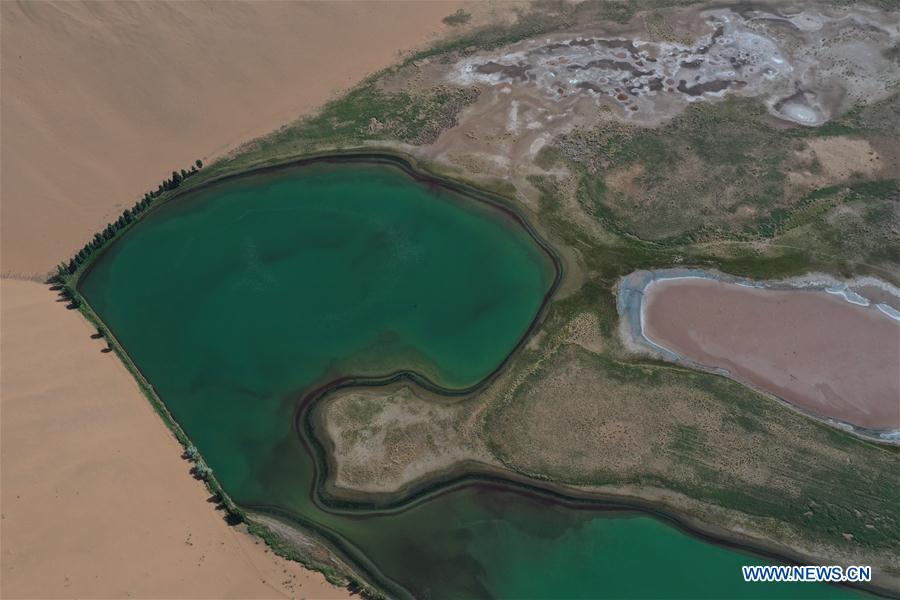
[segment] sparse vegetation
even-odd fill
[[[614,121],[603,121],[592,130],[577,130],[559,141],[560,148],[582,177],[581,200],[588,212],[595,214],[610,228],[645,239],[669,244],[720,238],[742,231],[755,214],[769,215],[790,201],[785,195],[785,173],[792,165],[791,143],[796,140],[764,123],[765,109],[755,101],[730,97],[721,103],[694,105],[664,126],[656,129],[633,127]]]
[[[460,110],[477,99],[478,90],[474,88],[467,89],[444,86],[436,86],[414,94],[403,92],[392,93],[381,91],[374,84],[353,90],[341,102],[330,105],[319,115],[305,122],[296,133],[308,143],[321,140],[355,142],[370,139],[393,139],[415,145],[427,144],[436,140],[440,132],[456,124],[456,118]]]
[[[724,378],[667,367],[628,364],[564,343],[517,387],[507,402],[492,405],[485,421],[485,434],[492,448],[508,467],[535,476],[591,487],[601,484],[637,484],[678,490],[691,497],[763,519],[768,518],[802,527],[801,535],[818,543],[835,543],[834,531],[852,533],[857,543],[879,551],[899,552],[900,524],[893,509],[900,497],[885,479],[896,464],[896,452],[829,429]],[[811,503],[834,508],[828,513],[811,509]],[[853,508],[866,514],[865,518],[854,516]],[[838,478],[842,486],[831,485]]]
[[[751,274],[773,273],[762,267],[746,271],[753,264],[775,264],[763,258],[780,255],[792,265],[780,275],[817,265],[830,265],[834,272],[871,271],[885,278],[898,260],[900,243],[897,179],[867,180],[858,175],[843,182],[810,189],[787,183],[789,172],[805,169],[822,170],[820,163],[804,164],[799,156],[808,139],[821,136],[817,129],[774,129],[765,123],[764,109],[753,101],[734,98],[715,105],[698,105],[660,129],[642,129],[607,120],[591,130],[577,130],[559,140],[558,147],[545,149],[538,158],[542,168],[565,164],[577,178],[577,198],[582,209],[606,230],[628,240],[633,251],[672,252],[699,263]],[[879,137],[895,125],[883,114],[886,106],[896,105],[897,95],[882,103],[858,110],[841,121],[840,130]],[[548,199],[563,193],[552,175],[531,181]],[[765,252],[751,251],[741,245],[765,239],[770,244]],[[572,221],[571,211],[557,210],[548,218]]]
[[[211,173],[220,174],[322,151],[356,147],[367,141],[392,140],[414,145],[433,143],[442,131],[456,125],[459,112],[478,98],[478,89],[438,85],[415,91],[384,91],[377,86],[378,76],[374,76],[340,99],[329,104],[317,115],[285,127],[272,134],[249,143],[239,152],[218,162],[209,169]]]

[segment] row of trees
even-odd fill
[[[156,190],[148,192],[130,208],[126,208],[116,221],[109,223],[104,230],[98,233],[66,263],[60,263],[57,268],[58,277],[61,281],[66,275],[71,275],[90,257],[92,253],[98,250],[108,241],[115,237],[116,233],[129,225],[138,215],[149,207],[160,196],[165,192],[178,188],[185,180],[199,172],[204,165],[198,158],[189,170],[173,171],[171,178],[165,179]]]

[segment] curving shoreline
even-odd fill
[[[764,538],[750,537],[700,519],[664,501],[649,500],[634,494],[636,490],[608,491],[591,491],[549,480],[538,480],[510,470],[477,462],[460,463],[445,471],[415,480],[396,492],[376,494],[363,492],[334,494],[329,479],[333,467],[332,458],[316,428],[316,406],[330,395],[346,389],[359,387],[374,388],[393,384],[401,380],[415,382],[414,373],[400,373],[382,380],[345,380],[326,385],[303,399],[303,409],[297,416],[298,433],[306,446],[312,449],[316,467],[316,484],[309,496],[321,509],[334,514],[351,515],[391,515],[405,512],[431,500],[469,488],[497,489],[532,496],[557,505],[591,510],[601,514],[624,516],[644,515],[658,519],[682,532],[707,543],[794,565],[801,565],[826,559],[797,551]],[[837,584],[887,598],[898,597],[890,583],[886,586],[851,584]],[[263,506],[253,506],[247,508],[278,515],[283,519],[301,524],[304,520],[297,515]],[[381,578],[377,567],[368,562],[365,572],[389,590],[394,583]],[[344,556],[352,556],[358,552],[347,541],[331,533],[330,541],[338,545],[349,544],[351,549],[343,548]],[[454,395],[449,389],[445,395]],[[662,489],[663,496],[670,492]]]
[[[300,158],[212,177],[180,189],[143,215],[153,214],[161,207],[177,201],[186,195],[204,190],[216,184],[258,174],[270,173],[318,163],[385,165],[399,170],[412,179],[427,186],[436,186],[463,196],[474,204],[498,211],[502,219],[510,221],[509,226],[522,229],[548,260],[553,269],[552,283],[541,300],[539,308],[528,327],[502,362],[480,381],[467,388],[447,392],[458,394],[470,393],[484,385],[500,372],[510,359],[523,345],[538,326],[563,277],[563,265],[554,248],[534,229],[529,221],[504,198],[461,182],[438,177],[419,169],[412,158],[394,153],[370,151],[362,152],[329,153]],[[79,309],[89,322],[106,328],[109,344],[134,376],[142,390],[178,440],[185,447],[192,445],[191,439],[157,392],[151,381],[131,358],[125,346],[117,339],[115,330],[103,321],[84,296],[78,286],[98,263],[98,259],[126,238],[127,232],[91,256],[91,260],[73,276],[73,280],[80,302]],[[385,581],[379,586],[373,585],[370,577],[358,569],[366,562],[361,554],[357,553],[348,561],[342,561],[345,568],[336,569],[317,562],[307,565],[324,572],[329,579],[342,583],[348,578],[372,595],[381,595],[380,589],[385,589]],[[212,493],[220,494],[228,512],[254,525],[252,514],[234,502],[213,473],[206,481]],[[315,522],[307,521],[300,529],[320,538],[333,554],[347,556],[346,552],[338,551],[333,536]],[[256,527],[255,532],[294,559],[304,558],[280,546],[275,538]],[[424,376],[411,371],[403,373],[421,385],[443,390]],[[139,218],[131,226],[138,224]]]
[[[900,430],[896,426],[874,427],[871,419],[843,416],[849,409],[842,413],[828,414],[824,407],[816,410],[812,401],[804,401],[796,391],[788,392],[754,374],[743,371],[739,359],[718,360],[704,354],[704,358],[697,358],[702,346],[701,333],[690,328],[690,321],[679,325],[685,337],[680,351],[678,342],[660,341],[660,335],[671,338],[671,318],[662,323],[668,334],[651,334],[654,325],[648,322],[648,308],[651,288],[655,293],[664,282],[668,290],[674,290],[675,281],[694,279],[698,285],[710,287],[714,284],[728,284],[753,290],[778,292],[785,299],[784,292],[808,291],[828,293],[828,298],[839,298],[849,306],[869,309],[868,313],[854,312],[851,316],[872,318],[873,306],[882,317],[897,321],[900,314],[887,302],[874,302],[862,294],[873,295],[865,288],[874,288],[893,298],[900,298],[900,290],[889,283],[869,277],[843,281],[824,274],[815,273],[787,279],[757,281],[713,271],[694,269],[661,269],[652,271],[636,271],[620,279],[617,288],[617,310],[620,317],[619,338],[633,352],[646,354],[694,368],[726,376],[778,400],[795,410],[841,429],[872,440],[887,443],[900,443]],[[804,298],[824,304],[825,297],[818,294]],[[716,352],[722,352],[720,342],[715,342]],[[734,295],[736,290],[723,289]],[[754,321],[756,327],[765,326]],[[739,337],[733,343],[744,341]]]

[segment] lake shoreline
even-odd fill
[[[563,264],[553,248],[538,235],[526,218],[499,196],[472,188],[460,182],[448,180],[417,170],[416,163],[403,156],[389,153],[348,153],[310,157],[243,171],[208,180],[184,190],[166,200],[165,204],[189,192],[202,189],[215,183],[257,173],[268,172],[319,162],[335,163],[370,162],[398,167],[418,181],[433,183],[480,201],[486,201],[519,223],[548,255],[555,270],[554,282],[543,299],[538,313],[515,347],[498,367],[479,382],[465,389],[449,390],[436,385],[426,378],[412,371],[400,371],[381,378],[358,379],[347,377],[321,385],[298,401],[295,426],[305,445],[311,439],[301,433],[301,421],[309,427],[309,421],[302,417],[320,398],[340,387],[379,386],[400,380],[409,380],[442,395],[458,396],[471,393],[487,384],[506,367],[509,361],[530,337],[543,318],[546,309],[563,277]],[[659,508],[660,504],[636,498],[632,500],[612,494],[605,501],[602,494],[587,494],[565,486],[540,486],[527,483],[524,476],[505,475],[489,483],[528,490],[520,493],[555,496],[562,503],[588,502],[594,511],[602,503],[602,510],[639,512],[659,518],[702,540],[776,559],[796,563],[803,563],[804,557],[785,548],[747,541],[739,535],[702,522],[679,512]],[[377,595],[390,586],[381,578],[371,579],[375,574],[361,562],[361,558],[336,547],[348,543],[344,538],[335,539],[314,522],[308,526],[331,550],[350,561],[342,561],[353,573],[336,573],[316,564],[310,566],[338,578],[347,575],[370,593]],[[481,475],[468,473],[454,479],[432,482],[431,490],[408,495],[397,503],[396,512],[468,485],[477,485]],[[149,382],[127,355],[127,350],[110,334],[111,344],[139,381],[146,384],[145,391],[159,410],[164,412],[164,419],[184,444],[190,443],[186,435]],[[233,503],[214,477],[210,482],[211,490],[222,494],[231,511],[252,523],[254,512],[270,513],[270,507],[249,505],[241,507]],[[321,450],[310,451],[316,465],[316,484],[312,492],[313,500],[324,510],[334,513],[335,507],[319,498],[320,478],[327,476],[327,469],[320,468]],[[90,320],[103,323],[83,298],[82,311]],[[890,596],[890,590],[864,586],[850,586]],[[262,536],[277,550],[280,546],[270,538]],[[96,262],[92,262],[80,275],[86,273]]]
[[[416,182],[438,187],[464,197],[475,205],[497,211],[510,226],[522,228],[553,268],[552,283],[542,299],[537,313],[525,332],[499,366],[484,378],[467,388],[454,391],[459,394],[469,393],[481,387],[504,368],[510,359],[526,342],[540,322],[563,277],[563,264],[555,250],[532,226],[530,222],[506,199],[496,194],[473,187],[463,182],[447,179],[427,172],[411,157],[390,151],[338,152],[333,151],[236,171],[194,182],[179,189],[136,219],[124,233],[92,254],[88,262],[68,280],[77,295],[78,309],[90,324],[106,329],[109,346],[120,358],[154,408],[184,448],[193,445],[192,441],[156,390],[149,378],[131,357],[125,345],[117,339],[115,332],[96,312],[81,291],[80,285],[110,249],[118,246],[134,226],[163,207],[179,201],[187,195],[201,192],[215,185],[257,175],[269,174],[317,164],[355,164],[387,166],[398,170]],[[335,569],[331,561],[301,561],[308,567],[322,572],[330,582],[343,586],[355,586],[374,597],[382,597],[381,586],[374,586],[364,572],[359,572],[360,556],[349,561],[338,560],[345,568]],[[281,547],[276,538],[254,526],[253,517],[241,506],[234,502],[213,473],[206,482],[210,492],[220,495],[227,511],[236,517],[249,523],[254,532],[262,537],[276,551],[280,550],[288,558],[298,559],[297,554]],[[314,522],[308,526],[330,551],[339,556],[347,554],[335,548],[335,541]],[[439,390],[443,389],[416,373],[409,373],[416,381]]]
[[[735,550],[757,557],[793,565],[823,563],[827,557],[803,553],[763,538],[750,537],[700,519],[669,503],[642,498],[622,486],[612,485],[610,491],[593,491],[551,481],[541,481],[513,471],[476,462],[461,463],[434,476],[423,477],[395,492],[375,494],[363,492],[342,493],[336,496],[329,489],[330,455],[318,450],[315,455],[317,468],[317,484],[310,497],[321,509],[333,514],[354,515],[391,515],[405,512],[436,498],[469,488],[502,490],[579,510],[591,511],[601,517],[622,518],[645,516],[656,519],[697,540],[731,550]],[[890,579],[886,585],[848,584],[833,584],[887,598],[895,598],[894,585],[897,577],[880,571],[879,576]],[[308,400],[311,407],[331,393],[342,388],[325,386],[320,396]],[[296,516],[279,510],[280,519],[300,523]],[[365,385],[372,388],[395,383],[395,378],[380,384],[369,379]],[[321,443],[308,427],[303,442],[308,443],[306,436],[313,436],[316,445]],[[248,510],[268,512],[271,507],[249,506]],[[373,575],[379,573],[376,566],[369,564],[366,570]],[[668,494],[671,490],[652,488],[655,493]],[[623,493],[611,490],[623,487]],[[354,385],[347,382],[345,388]]]

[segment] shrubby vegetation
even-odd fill
[[[464,25],[468,23],[472,18],[471,14],[460,8],[455,12],[443,18],[441,22],[453,27]]]
[[[718,103],[696,105],[660,128],[641,128],[610,119],[588,129],[577,129],[557,140],[556,145],[542,150],[536,162],[546,170],[564,164],[573,175],[578,205],[604,229],[652,254],[675,250],[685,259],[713,249],[744,248],[746,256],[733,265],[743,272],[762,257],[749,244],[766,243],[767,257],[784,254],[787,272],[839,255],[846,260],[835,266],[848,269],[851,264],[877,270],[883,276],[887,265],[900,263],[900,239],[895,230],[900,202],[900,179],[866,180],[864,174],[852,174],[843,182],[818,175],[822,167],[805,151],[814,138],[839,136],[877,143],[898,135],[895,113],[900,98],[897,94],[881,102],[857,108],[823,128],[776,128],[769,124],[765,106],[751,99],[732,97]],[[561,182],[548,175],[531,182],[549,199],[570,193]],[[808,172],[806,183],[790,183],[789,174]]]
[[[736,233],[751,214],[765,215],[782,204],[785,187],[785,168],[790,165],[794,139],[789,135],[765,124],[765,106],[754,100],[731,97],[722,102],[695,104],[661,128],[644,128],[606,119],[593,128],[576,130],[559,140],[560,150],[581,176],[580,197],[588,212],[595,214],[611,229],[658,242],[698,241]]]

